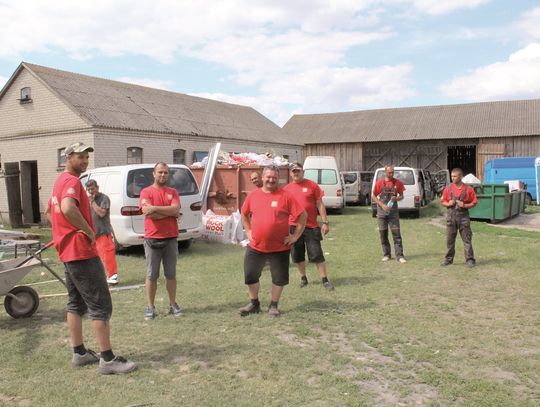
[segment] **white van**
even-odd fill
[[[83,185],[90,179],[95,179],[99,186],[99,190],[107,195],[111,200],[110,218],[116,244],[118,248],[143,244],[144,226],[144,219],[138,207],[140,191],[153,183],[153,172],[154,164],[135,164],[131,165],[104,167],[92,169],[82,174],[80,178]],[[202,204],[197,183],[190,169],[183,165],[170,164],[169,168],[170,172],[168,185],[175,188],[179,192],[181,204],[180,215],[178,219],[179,235],[179,247],[188,248],[192,239],[200,236],[202,229]]]
[[[409,167],[394,167],[394,177],[402,182],[405,187],[404,198],[398,204],[400,212],[410,213],[415,217],[419,217],[421,207],[427,205],[433,197],[432,193],[431,184],[427,185],[427,175],[424,174],[423,170]],[[376,182],[385,177],[385,172],[384,168],[378,168],[375,172],[371,189],[372,193]],[[377,208],[375,203],[372,203],[372,213],[375,218]]]
[[[374,173],[371,171],[341,171],[343,178],[345,189],[345,200],[347,205],[353,204],[370,205],[371,201],[371,189]]]
[[[345,207],[344,184],[342,176],[339,171],[335,157],[329,156],[307,156],[303,165],[304,177],[317,183],[324,192],[323,201],[326,208],[334,209],[340,212]]]

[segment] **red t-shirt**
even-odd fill
[[[451,200],[450,191],[452,191],[455,199],[459,200],[463,192],[464,184],[459,188],[452,183],[446,187],[443,191],[442,198],[441,200],[447,202]],[[464,203],[469,204],[473,203],[476,204],[477,202],[477,198],[473,188],[468,186],[465,194]]]
[[[392,180],[386,180],[386,178],[382,179],[378,180],[375,185],[373,192],[374,195],[377,196],[381,194],[383,189],[383,183],[386,183],[386,189],[391,189],[394,183]],[[405,190],[404,184],[398,179],[394,178],[395,184],[396,193],[400,195],[402,195]]]
[[[319,200],[323,197],[324,193],[317,183],[307,179],[304,179],[300,182],[292,182],[285,186],[284,190],[290,192],[293,196],[305,210],[307,214],[306,228],[315,228],[319,226],[317,221],[318,213],[318,209],[316,203]],[[296,219],[290,218],[288,224],[296,226],[297,224]]]
[[[250,217],[252,236],[249,246],[258,251],[266,253],[279,252],[290,250],[290,247],[284,243],[285,238],[289,235],[289,217],[296,219],[305,211],[293,196],[288,192],[280,188],[273,192],[266,193],[260,188],[251,192],[247,197],[242,207],[241,214]]]
[[[144,238],[160,238],[160,239],[177,237],[179,232],[177,217],[172,216],[161,219],[152,219],[146,216],[144,218]],[[180,199],[178,193],[174,188],[168,187],[156,188],[153,184],[141,190],[139,205],[142,208],[143,203],[147,203],[154,206],[169,206],[176,203],[180,204]]]
[[[58,176],[53,187],[52,195],[48,203],[50,211],[50,215],[52,227],[52,234],[55,247],[62,262],[68,262],[88,259],[93,258],[98,256],[97,250],[95,244],[90,244],[89,238],[77,228],[71,224],[61,211],[61,203],[63,199],[68,197],[76,200],[79,209],[83,217],[93,230],[95,230],[92,218],[89,201],[86,193],[78,177],[67,172],[64,172]]]

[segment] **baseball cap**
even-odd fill
[[[290,170],[294,170],[297,169],[302,170],[303,168],[302,164],[301,164],[297,162],[290,164]]]
[[[80,142],[75,142],[66,147],[65,152],[65,156],[75,153],[81,153],[86,151],[90,152],[94,151],[93,147],[85,145],[84,143]]]

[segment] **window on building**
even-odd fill
[[[57,150],[57,163],[58,167],[65,167],[66,163],[66,157],[65,152],[66,148],[64,147]]]
[[[21,104],[27,103],[31,103],[32,102],[31,93],[31,88],[29,87],[25,87],[20,89],[20,98],[19,100]]]
[[[139,147],[128,147],[127,150],[127,164],[139,164],[143,162],[143,149]]]
[[[173,151],[173,164],[185,164],[185,156],[186,150],[182,149],[176,149],[174,150]]]
[[[193,154],[193,162],[202,162],[203,159],[208,156],[208,152],[206,151],[194,151]]]

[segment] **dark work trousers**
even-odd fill
[[[454,208],[448,208],[446,222],[447,220],[446,233],[447,252],[445,258],[448,262],[453,262],[455,254],[455,242],[458,230],[462,239],[464,248],[465,261],[471,260],[475,262],[472,244],[472,231],[470,225],[470,219],[468,209]]]
[[[388,213],[384,211],[378,206],[377,213],[378,226],[383,253],[383,255],[391,257],[391,248],[388,237],[388,228],[390,228],[393,238],[395,254],[396,258],[404,257],[402,239],[400,231],[399,213],[398,209],[395,205]]]

